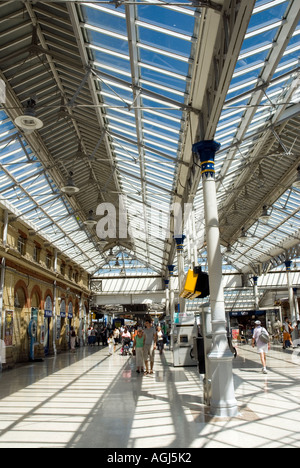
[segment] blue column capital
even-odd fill
[[[168,268],[167,266],[170,276],[173,276],[174,274],[175,265],[168,265]]]
[[[289,271],[291,271],[292,263],[294,262],[290,261],[285,261],[286,270]]]
[[[185,234],[180,236],[174,236],[174,240],[175,240],[177,246],[177,250],[181,251],[182,249],[183,251],[184,241],[186,238]]]
[[[213,177],[215,173],[215,155],[217,151],[221,148],[221,144],[213,140],[205,140],[194,144],[192,148],[193,152],[197,154],[201,162],[202,176],[208,177],[209,175]]]

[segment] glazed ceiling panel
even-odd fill
[[[164,275],[168,264],[174,262],[174,226],[168,222],[171,204],[193,200],[198,235],[199,261],[205,257],[205,228],[200,170],[192,154],[191,145],[199,138],[214,138],[222,144],[216,160],[218,197],[225,264],[245,272],[299,243],[299,189],[292,186],[300,163],[299,120],[299,79],[300,17],[298,1],[238,0],[234,5],[228,0],[193,3],[186,1],[166,3],[146,0],[138,2],[68,2],[56,1],[26,2],[0,2],[0,71],[7,88],[7,101],[0,114],[0,198],[9,202],[44,235],[51,237],[54,245],[63,250],[90,272],[102,271],[106,274],[139,271]],[[100,243],[95,228],[87,228],[84,222],[101,202],[110,202],[118,209],[120,194],[127,211],[127,222],[131,230],[126,238],[117,237]],[[23,113],[29,99],[37,97],[36,115],[43,123],[43,128],[29,135],[23,133],[14,123],[15,118]],[[70,173],[80,191],[70,198],[60,190],[67,183]],[[152,207],[158,205],[165,214],[153,219]],[[271,215],[266,223],[259,219],[265,206]]]

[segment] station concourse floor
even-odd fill
[[[279,346],[273,347],[268,360],[269,375],[262,375],[258,353],[246,344],[238,348],[239,357],[234,361],[234,376],[236,392],[240,413],[236,419],[221,419],[211,417],[203,404],[203,391],[197,368],[174,368],[171,363],[171,353],[167,350],[161,358],[157,352],[154,375],[140,376],[135,371],[134,358],[120,356],[119,351],[113,356],[108,357],[108,348],[80,348],[75,354],[67,353],[45,359],[42,363],[28,363],[0,374],[0,448],[225,448],[300,448],[300,348],[294,351],[282,351]]]

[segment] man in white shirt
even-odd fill
[[[266,364],[267,362],[267,356],[268,352],[270,349],[270,343],[265,343],[261,338],[261,334],[264,330],[267,334],[267,332],[261,325],[261,321],[256,321],[255,324],[255,328],[252,341],[252,347],[254,348],[256,343],[258,351],[260,355],[263,368],[262,370],[263,374],[267,374]]]
[[[146,369],[145,374],[153,374],[154,360],[155,353],[157,342],[157,335],[156,330],[152,327],[152,323],[150,320],[146,320],[148,321],[145,321],[145,328],[144,333],[145,337],[144,350],[144,357]],[[148,357],[150,357],[150,363],[151,369],[149,373],[149,370]]]

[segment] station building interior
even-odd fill
[[[300,290],[300,0],[158,0],[62,1],[0,0],[0,336],[0,447],[229,447],[300,447],[298,327]],[[214,308],[212,296],[180,298],[189,269],[209,274],[211,289],[222,288],[225,326],[239,352],[231,372],[240,414],[225,419],[209,412],[209,400],[196,360],[175,364],[176,327],[196,324],[203,330],[206,312]],[[137,379],[133,357],[116,354],[108,359],[106,347],[88,347],[88,330],[92,327],[143,324],[148,316],[172,336],[163,358],[157,354],[153,376]],[[293,328],[293,348],[282,350],[283,342],[271,343],[269,376],[261,376],[259,355],[248,344],[245,328],[259,318],[269,332],[278,320],[283,323],[287,316]],[[196,142],[218,143],[213,164],[204,167],[195,148]],[[218,249],[222,262],[220,272],[208,254],[212,241],[209,226],[218,231]],[[218,218],[208,222],[212,207],[204,192],[209,178],[215,187]],[[70,330],[75,329],[78,348],[70,355]],[[183,332],[182,347],[186,352],[188,339]]]

